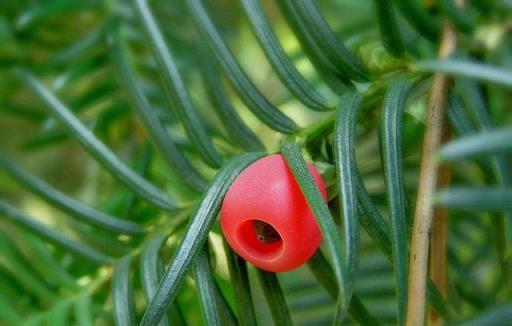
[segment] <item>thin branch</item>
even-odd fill
[[[447,91],[450,81],[445,75],[437,73],[434,77],[429,99],[428,114],[422,152],[420,176],[412,236],[409,269],[409,281],[406,326],[419,326],[425,324],[425,298],[428,263],[429,242],[434,214],[434,195],[438,181],[438,169],[433,159],[434,154],[439,149],[442,138],[446,105]],[[457,41],[457,36],[455,31],[449,23],[445,23],[439,53],[441,59],[449,56],[455,49]]]
[[[442,296],[446,298],[446,254],[447,232],[447,209],[435,208],[434,212],[432,232],[430,242],[430,277],[439,290]],[[437,188],[449,186],[452,176],[452,170],[450,165],[444,165],[439,168]],[[431,309],[429,315],[429,325],[433,326],[442,325],[442,321],[437,313]],[[447,125],[444,126],[443,143],[450,137]]]

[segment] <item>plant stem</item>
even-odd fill
[[[432,231],[430,242],[430,275],[432,280],[439,290],[442,296],[446,298],[446,254],[447,232],[447,209],[436,208],[434,211]],[[445,165],[439,168],[437,187],[439,188],[448,186],[451,183],[452,171],[451,166]],[[442,321],[437,313],[431,309],[429,315],[429,325],[434,326],[441,325]],[[445,124],[443,138],[443,142],[450,138],[449,130]]]
[[[428,114],[422,152],[419,185],[412,234],[409,268],[409,281],[406,326],[419,326],[425,324],[425,298],[428,263],[429,241],[434,213],[434,195],[438,181],[438,169],[433,159],[434,155],[440,147],[442,138],[446,104],[447,90],[450,81],[445,75],[437,73],[434,77],[429,99]],[[449,23],[445,23],[438,57],[442,59],[447,57],[455,50],[457,39],[456,33]]]

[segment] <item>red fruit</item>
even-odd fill
[[[281,155],[275,154],[263,158],[248,166],[235,180],[229,189],[224,199],[221,210],[221,225],[226,240],[237,254],[254,265],[267,271],[280,272],[292,270],[304,264],[317,250],[322,240],[322,234],[310,209],[296,181]],[[322,195],[326,201],[326,191],[324,183],[319,173],[313,165],[309,165],[309,169]]]

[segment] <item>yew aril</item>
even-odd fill
[[[235,180],[226,194],[221,209],[221,225],[226,240],[236,253],[255,266],[264,270],[276,272],[282,272],[294,269],[302,265],[309,260],[321,244],[322,235],[313,214],[283,157],[279,154],[275,154],[263,158],[248,166]],[[319,173],[313,165],[309,164],[309,169],[325,201],[326,199],[326,189],[323,181]]]

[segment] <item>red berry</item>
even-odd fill
[[[224,199],[221,210],[221,225],[226,240],[237,254],[254,265],[267,271],[280,272],[292,270],[304,264],[317,250],[322,240],[322,234],[310,209],[296,181],[281,155],[275,154],[263,158],[248,166],[235,180],[229,189]],[[309,169],[322,195],[326,201],[326,191],[324,183],[319,173],[313,165],[309,165]]]

